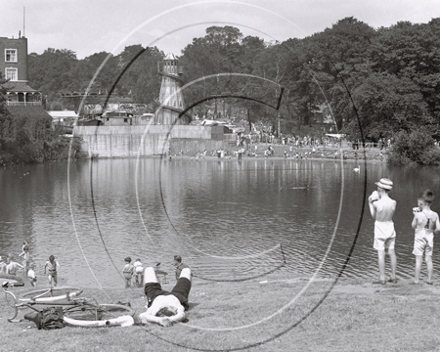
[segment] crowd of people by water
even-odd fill
[[[374,249],[376,249],[378,254],[379,280],[372,283],[376,284],[385,285],[388,283],[397,283],[397,261],[395,250],[396,233],[392,219],[396,209],[396,201],[390,198],[389,194],[393,186],[393,182],[387,178],[383,178],[378,182],[376,182],[377,188],[368,198],[369,208],[371,215],[375,221],[374,226]],[[432,277],[433,271],[432,257],[434,241],[434,235],[440,233],[440,226],[439,215],[431,209],[431,205],[435,197],[431,190],[427,189],[418,195],[417,206],[413,208],[413,217],[411,225],[415,232],[413,251],[412,253],[415,257],[415,263],[414,284],[419,284],[421,268],[424,256],[427,267],[427,285],[433,285]],[[389,254],[391,270],[391,275],[387,278],[385,274],[385,253]]]
[[[13,278],[22,283],[23,277],[19,275],[19,271],[23,272],[25,277],[28,279],[30,284],[35,287],[37,282],[37,276],[35,272],[35,264],[30,262],[30,252],[28,243],[24,240],[22,247],[22,251],[18,256],[22,258],[22,264],[16,261],[14,253],[9,253],[5,260],[0,256],[0,278]],[[58,262],[52,254],[50,256],[42,268],[43,270],[43,274],[48,276],[48,282],[50,286],[57,286],[58,282],[58,273],[60,266]]]

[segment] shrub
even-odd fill
[[[423,128],[411,132],[401,131],[395,134],[392,149],[389,156],[388,161],[389,164],[398,165],[405,165],[413,163],[424,165],[440,165],[440,149],[435,145],[435,141],[427,130]]]

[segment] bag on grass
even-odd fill
[[[62,307],[49,307],[44,309],[38,313],[30,313],[25,315],[25,319],[29,320],[34,322],[39,330],[42,329],[46,330],[63,328],[65,325],[63,318],[63,311]]]

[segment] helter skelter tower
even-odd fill
[[[183,96],[181,91],[179,90],[183,82],[181,76],[183,72],[182,66],[178,66],[178,59],[173,54],[169,53],[164,59],[162,63],[158,62],[158,72],[162,77],[160,92],[159,97],[159,101],[162,107],[153,119],[156,124],[172,125],[177,124],[188,124],[191,119],[187,116],[182,116],[179,120],[179,114],[185,109]]]

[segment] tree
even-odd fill
[[[206,35],[202,38],[194,38],[191,44],[187,45],[182,52],[182,63],[185,67],[184,74],[184,78],[185,82],[190,82],[200,78],[219,73],[240,72],[241,64],[240,58],[242,53],[241,42],[242,35],[239,29],[229,26],[221,27],[213,26],[206,29]],[[218,77],[215,79],[210,79],[204,80],[184,91],[185,101],[190,105],[204,98],[211,96],[225,96],[237,91],[236,79],[229,79],[222,77]],[[200,114],[205,116],[208,106],[211,104],[207,103],[198,108]],[[218,100],[214,98],[214,116],[218,116]],[[225,99],[221,99],[224,108],[224,103]]]
[[[417,85],[409,79],[405,77],[398,78],[395,75],[375,73],[368,77],[352,91],[352,95],[361,125],[364,132],[364,137],[375,140],[382,138],[389,138],[399,131],[410,131],[416,128],[416,126],[432,122],[432,118],[429,116],[427,106]],[[344,131],[349,133],[355,138],[360,138],[360,134],[357,118],[348,119]]]
[[[65,49],[58,50],[58,49],[48,48],[43,54],[39,55],[32,53],[29,56],[28,64],[29,84],[32,87],[43,92],[43,94],[47,95],[49,100],[61,100],[61,92],[71,86],[73,81],[82,81],[83,77],[78,77],[74,75],[75,69],[78,63],[76,55],[73,51]]]

